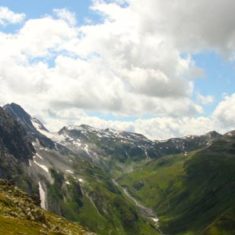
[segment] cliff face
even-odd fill
[[[38,140],[44,147],[53,148],[54,146],[54,142],[52,141],[44,135],[43,135],[39,132],[38,132],[33,123],[38,121],[37,125],[40,125],[41,129],[46,132],[48,131],[39,120],[32,118],[30,114],[29,114],[20,106],[14,103],[11,104],[8,104],[3,107],[3,109],[10,117],[18,122],[27,134],[27,138],[32,142]]]
[[[23,127],[14,119],[1,108],[0,109],[0,144],[1,154],[4,154],[2,153],[13,155],[16,159],[26,161],[32,158],[34,151],[33,147],[29,140],[28,141],[26,133]]]
[[[23,189],[32,194],[37,194],[37,189],[30,178],[27,174],[27,168],[29,161],[33,156],[35,151],[31,143],[28,138],[24,129],[16,120],[9,115],[0,107],[0,176],[1,178],[13,181],[19,186]]]

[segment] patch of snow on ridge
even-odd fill
[[[38,123],[33,119],[31,119],[31,121],[33,125],[36,129],[39,132],[43,135],[52,140],[56,142],[60,142],[60,141],[64,140],[64,137],[59,135],[58,133],[53,133],[45,130],[41,128],[40,124]]]
[[[39,159],[43,160],[41,159],[43,159],[42,156],[40,156],[37,152],[36,155]]]
[[[84,149],[85,152],[89,155],[90,155],[89,150],[89,148],[87,144],[85,144]]]
[[[42,128],[39,122],[35,121],[37,120],[33,118],[31,118],[31,121],[34,127],[39,131],[43,130],[42,129]]]
[[[74,174],[74,172],[73,171],[68,169],[68,170],[65,171],[70,174]]]
[[[80,183],[83,183],[85,181],[81,178],[78,179]]]
[[[33,160],[34,163],[48,173],[49,173],[49,171],[48,167],[39,163],[35,160]]]
[[[72,143],[74,146],[81,147],[81,143],[79,139],[75,140],[73,140]]]
[[[152,218],[152,220],[156,223],[160,222],[159,221],[159,219],[157,218]]]

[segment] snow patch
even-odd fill
[[[70,174],[74,174],[74,172],[73,171],[68,169],[69,170],[65,170],[66,172]]]
[[[43,160],[41,159],[43,159],[42,156],[40,156],[37,152],[36,155],[39,159]]]
[[[150,158],[146,149],[144,150],[146,158],[149,159],[150,159]]]
[[[53,133],[45,130],[41,128],[40,124],[38,123],[33,119],[31,119],[31,121],[33,125],[36,129],[39,132],[43,135],[52,140],[56,142],[59,142],[63,140],[64,138],[65,137],[61,136],[57,133]]]
[[[41,182],[38,183],[39,187],[39,192],[41,204],[40,203],[41,208],[46,209],[46,194],[42,186]]]
[[[159,221],[159,219],[157,218],[152,218],[152,220],[156,223],[160,222]]]
[[[87,144],[85,144],[84,149],[85,152],[89,155],[90,155],[89,150],[89,148]]]
[[[34,159],[34,163],[48,173],[49,173],[49,171],[48,167],[39,163],[35,160]]]
[[[78,179],[80,183],[83,183],[85,181],[81,178]]]

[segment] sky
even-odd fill
[[[199,0],[192,2],[185,0],[85,0],[43,0],[36,4],[27,0],[0,0],[0,105],[13,102],[18,103],[34,116],[42,120],[50,130],[55,131],[66,125],[75,125],[86,124],[99,128],[113,128],[141,133],[152,139],[162,139],[190,135],[198,135],[214,130],[224,133],[235,128],[235,53],[235,2],[231,0]]]

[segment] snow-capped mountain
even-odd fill
[[[0,173],[1,177],[14,181],[18,186],[32,195],[40,197],[41,201],[41,207],[55,212],[75,221],[79,218],[84,221],[83,225],[87,226],[86,221],[87,211],[92,210],[94,218],[103,226],[94,227],[94,230],[101,231],[114,223],[119,230],[124,228],[125,222],[131,216],[135,222],[131,225],[132,232],[136,230],[135,226],[140,223],[144,223],[141,215],[134,211],[125,197],[120,193],[120,189],[112,179],[115,175],[131,169],[132,165],[142,162],[147,162],[170,154],[185,153],[197,149],[205,148],[211,144],[214,140],[221,138],[220,134],[213,132],[200,136],[193,136],[162,141],[153,141],[140,134],[129,132],[110,129],[99,129],[86,125],[63,127],[59,132],[53,133],[49,131],[38,119],[33,117],[17,104],[9,104],[0,109],[0,150],[6,152],[1,156]],[[127,215],[123,215],[123,207],[125,208]],[[116,230],[113,226],[110,231]],[[91,226],[96,226],[95,221]]]
[[[49,132],[42,122],[28,114],[23,108],[15,103],[4,106],[4,110],[15,119],[23,126],[32,142],[39,142],[39,144],[46,148],[57,150],[64,152],[71,151],[74,153],[83,157],[90,157],[94,160],[113,158],[122,162],[149,159],[160,157],[166,155],[180,153],[186,153],[196,149],[207,147],[209,145],[215,140],[222,136],[218,133],[213,131],[201,136],[189,136],[181,138],[175,138],[163,141],[152,141],[140,134],[123,131],[119,131],[112,129],[100,129],[85,125],[63,127],[59,132],[55,133]]]
[[[156,141],[156,148],[158,152],[159,150],[160,155],[166,155],[170,154],[183,153],[187,154],[187,153],[196,149],[199,149],[207,147],[213,143],[213,141],[220,139],[223,136],[215,131],[212,131],[205,134],[206,135],[194,136],[188,136],[181,138],[174,138],[164,141]]]

